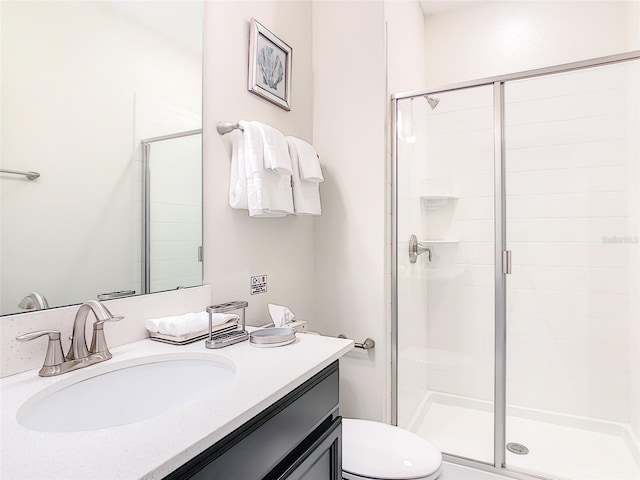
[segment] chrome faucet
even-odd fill
[[[49,307],[48,303],[45,297],[39,293],[34,291],[30,293],[22,299],[18,305],[19,308],[27,310],[39,310],[48,309]]]
[[[49,341],[44,364],[38,375],[45,377],[58,375],[89,366],[112,358],[105,339],[103,326],[106,321],[118,321],[125,317],[119,315],[115,316],[101,303],[95,300],[89,300],[82,304],[77,311],[74,321],[70,347],[66,356],[62,355],[61,335],[59,331],[51,330],[44,330],[28,333],[15,338],[22,342],[32,340],[41,336],[48,335]],[[90,348],[87,348],[85,332],[87,316],[90,311],[94,313],[96,320],[93,325],[93,335]]]

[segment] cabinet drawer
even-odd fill
[[[236,430],[166,477],[166,479],[187,479],[200,480],[259,479],[263,478],[279,464],[323,422],[331,418],[338,405],[338,365],[336,361],[324,370]]]

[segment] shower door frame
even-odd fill
[[[193,129],[195,130],[184,131],[141,140],[140,144],[142,148],[142,187],[141,191],[142,195],[141,201],[142,205],[141,238],[141,294],[146,294],[153,293],[151,290],[151,233],[150,229],[151,213],[151,200],[150,195],[151,173],[150,163],[151,159],[151,146],[154,143],[197,135],[202,135],[203,129]],[[201,154],[201,189],[203,186],[203,179],[202,170],[203,160]],[[202,262],[202,245],[199,249],[199,261]],[[204,225],[204,219],[202,211],[201,214],[201,225]],[[201,150],[202,148],[202,138],[201,140]]]
[[[494,463],[490,464],[480,461],[450,454],[442,454],[445,461],[525,480],[553,478],[541,475],[527,474],[509,468],[506,464],[506,284],[506,263],[502,260],[506,249],[506,222],[504,112],[504,87],[507,82],[551,75],[636,60],[640,60],[640,49],[629,52],[515,73],[458,83],[430,89],[402,92],[391,95],[391,181],[392,185],[391,198],[391,354],[391,421],[396,426],[398,421],[398,253],[397,223],[398,217],[398,147],[396,122],[398,111],[398,101],[470,88],[485,86],[493,86],[494,126],[494,231],[495,236],[494,261],[495,291],[494,414]]]

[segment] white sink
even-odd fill
[[[17,412],[17,420],[24,427],[35,430],[49,432],[72,432],[94,430],[120,426],[143,421],[164,413],[175,408],[184,406],[223,391],[235,376],[235,368],[227,362],[195,356],[181,358],[165,355],[138,359],[135,364],[128,363],[104,365],[103,369],[87,373],[92,376],[80,375],[64,380],[38,393],[23,404]]]

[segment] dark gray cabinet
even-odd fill
[[[336,480],[341,479],[341,420],[338,409],[339,390],[338,385],[338,363],[337,361],[253,418],[236,430],[167,476],[167,480],[187,479],[200,480]]]

